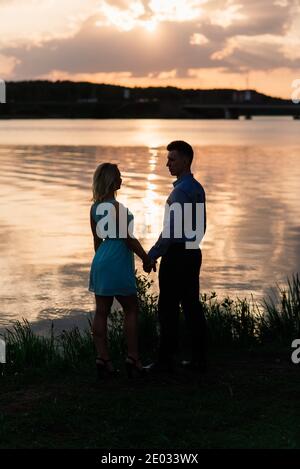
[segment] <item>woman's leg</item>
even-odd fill
[[[107,318],[113,301],[113,297],[108,297],[95,295],[96,303],[96,310],[94,319],[92,327],[93,338],[94,342],[97,352],[97,356],[103,360],[109,360],[109,355],[107,343]]]
[[[134,360],[139,361],[138,344],[138,304],[137,297],[134,295],[130,296],[118,296],[116,297],[119,302],[123,308],[125,314],[124,323],[124,332],[127,340],[128,356],[132,357]]]

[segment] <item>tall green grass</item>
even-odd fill
[[[216,348],[221,347],[254,347],[261,344],[288,345],[296,338],[300,338],[300,283],[298,274],[288,280],[285,288],[277,286],[278,301],[269,298],[257,304],[254,300],[224,298],[220,301],[215,293],[201,295],[201,300],[207,321],[209,346]],[[35,334],[27,320],[15,322],[11,328],[5,332],[7,362],[5,366],[5,373],[17,373],[25,369],[39,370],[52,368],[57,369],[77,368],[93,362],[95,354],[91,331],[91,319],[87,319],[87,328],[82,331],[77,328],[56,335],[53,324],[47,337]],[[142,358],[152,358],[158,345],[157,296],[151,293],[151,284],[145,276],[139,276],[137,280],[140,311],[139,320],[139,339]],[[123,328],[123,311],[115,311],[110,314],[109,321],[109,340],[112,358],[117,362],[124,359],[125,347]]]
[[[287,280],[287,286],[283,288],[277,285],[278,299],[276,302],[271,298],[263,301],[263,312],[260,316],[260,328],[261,340],[266,341],[275,341],[282,344],[291,343],[292,340],[296,338],[300,338],[300,283],[299,274],[297,274],[292,276],[292,278]]]
[[[227,297],[220,301],[217,297],[216,293],[212,292],[210,296],[206,294],[202,295],[202,303],[208,327],[208,342],[213,346],[248,346],[260,342],[260,321],[257,313],[258,308],[253,300],[240,299],[238,298],[234,300]]]

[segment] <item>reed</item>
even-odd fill
[[[271,343],[275,346],[289,346],[294,338],[300,338],[300,282],[298,274],[287,280],[287,285],[283,288],[277,285],[277,291],[278,301],[269,298],[257,304],[254,300],[225,298],[220,301],[214,292],[209,295],[204,294],[200,297],[207,321],[209,346],[216,348],[232,347],[247,348]],[[48,336],[42,336],[35,334],[27,320],[17,321],[4,334],[6,349],[7,362],[5,366],[5,374],[17,373],[26,369],[39,370],[76,368],[93,362],[95,354],[91,331],[91,319],[89,317],[86,330],[80,330],[76,327],[71,330],[55,334],[53,322]],[[151,293],[151,282],[144,276],[137,277],[139,308],[140,306],[139,327],[140,350],[142,358],[153,358],[158,342],[157,296]],[[123,333],[123,314],[121,310],[110,313],[109,322],[109,340],[112,358],[117,362],[123,360],[125,352],[125,345]]]
[[[273,341],[283,344],[290,344],[293,339],[300,338],[300,283],[299,274],[294,274],[291,279],[287,278],[287,285],[283,288],[278,285],[276,286],[278,295],[277,296],[277,301],[270,297],[266,300],[263,301],[262,308],[263,312],[260,316],[260,327],[261,339],[264,341]]]

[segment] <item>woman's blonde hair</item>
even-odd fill
[[[93,178],[93,184],[92,188],[93,192],[93,201],[95,202],[97,201],[102,202],[109,193],[117,190],[117,186],[116,182],[120,177],[120,172],[116,164],[108,163],[102,163],[96,168]]]

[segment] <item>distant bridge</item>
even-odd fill
[[[300,119],[300,104],[280,105],[266,105],[244,104],[214,104],[210,105],[202,104],[183,104],[183,109],[196,116],[201,117],[216,117],[228,119],[237,119],[243,115],[246,119],[250,119],[254,116],[291,116],[295,119]]]

